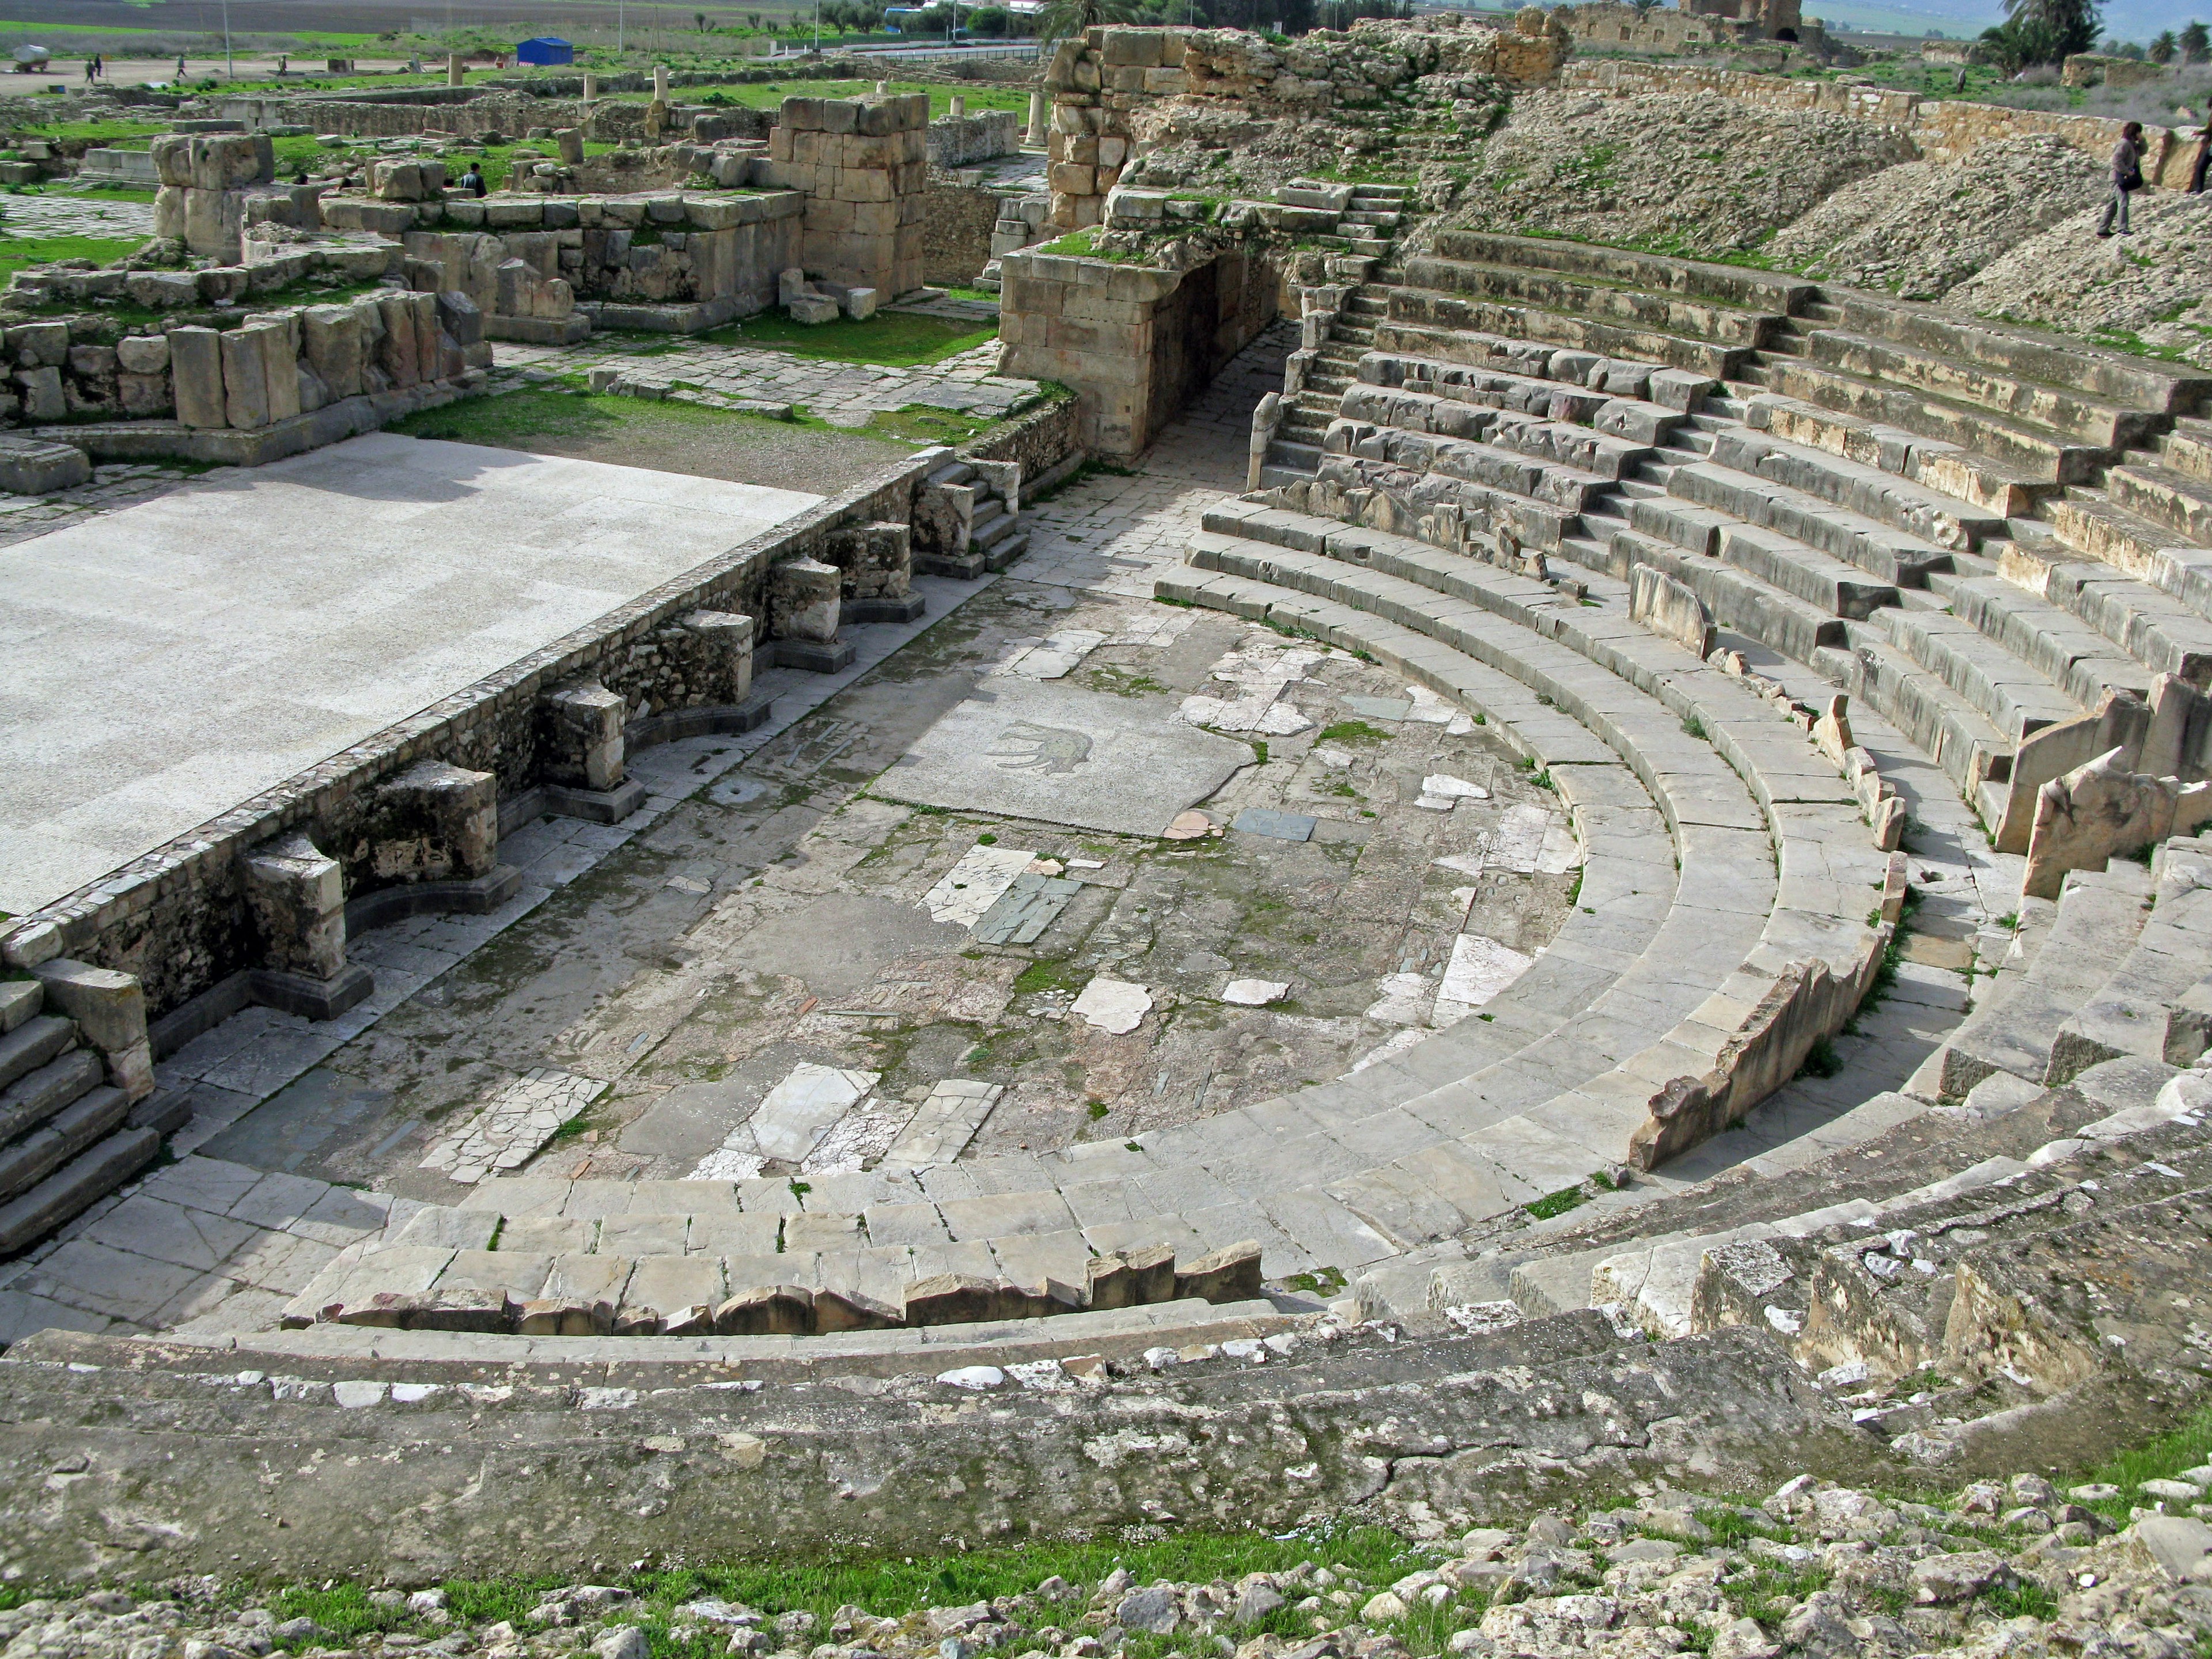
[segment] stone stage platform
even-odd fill
[[[52,902],[174,836],[820,501],[812,495],[574,459],[375,434],[251,471],[222,471],[150,501],[0,549],[0,912],[20,914]]]

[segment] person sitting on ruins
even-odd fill
[[[2131,120],[2126,124],[2112,158],[2112,196],[2107,204],[2096,235],[2102,239],[2114,234],[2116,219],[2118,234],[2130,234],[2129,196],[2144,185],[2141,167],[2142,123]]]
[[[481,198],[486,195],[488,188],[479,161],[472,160],[460,181],[460,187],[472,197]]]

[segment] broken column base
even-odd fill
[[[311,1020],[322,1021],[337,1018],[363,1001],[374,988],[374,974],[360,964],[348,963],[329,980],[316,980],[294,971],[264,969],[251,970],[248,986],[252,1002]]]
[[[856,647],[842,638],[827,641],[787,638],[773,641],[768,648],[774,652],[775,665],[816,672],[834,673],[851,665],[856,659]]]
[[[923,595],[910,593],[897,598],[878,597],[843,601],[841,607],[843,619],[855,623],[902,623],[916,620],[925,614],[926,605]]]
[[[503,864],[475,878],[409,883],[380,889],[349,900],[346,907],[346,925],[349,937],[421,914],[485,914],[495,909],[514,896],[521,886],[521,871]]]
[[[627,778],[610,790],[596,791],[554,784],[542,786],[542,810],[553,815],[609,824],[619,823],[642,805],[647,792],[642,782]]]

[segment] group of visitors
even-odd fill
[[[2112,155],[2111,170],[2112,191],[2095,234],[2099,238],[2130,234],[2130,197],[2146,186],[2143,173],[2143,128],[2142,123],[2131,120],[2124,125],[2122,137]],[[2188,193],[2203,194],[2207,189],[2208,167],[2212,167],[2212,118],[2208,118],[2197,136],[2197,146],[2187,188]]]

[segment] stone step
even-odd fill
[[[1716,624],[1800,661],[1810,662],[1817,648],[1845,647],[1848,638],[1838,614],[1763,580],[1752,571],[1714,557],[1696,554],[1630,529],[1615,529],[1601,546],[1601,561],[1593,567],[1626,580],[1637,563],[1650,564],[1688,586],[1712,613]]]
[[[0,1036],[14,1032],[40,1013],[43,1008],[44,991],[43,982],[34,978],[27,978],[0,981]]]
[[[123,1128],[110,1133],[21,1194],[0,1206],[0,1259],[20,1253],[129,1180],[151,1163],[161,1149],[161,1135],[155,1128]]]
[[[1730,347],[1758,348],[1780,319],[1775,314],[1661,293],[1578,281],[1563,276],[1528,269],[1425,256],[1407,259],[1408,286],[1516,303]]]
[[[121,1090],[100,1084],[84,1089],[40,1124],[0,1149],[0,1204],[19,1196],[112,1132],[123,1126],[131,1107]]]
[[[2097,490],[2075,486],[2039,504],[2038,513],[2063,546],[2172,594],[2201,615],[2212,619],[2212,549],[2189,546],[2169,527],[2126,510]]]
[[[1535,307],[1455,296],[1426,290],[1402,289],[1394,291],[1389,318],[1375,331],[1379,348],[1459,362],[1468,334],[1502,336],[1524,342],[1687,371],[1717,380],[1738,379],[1753,356],[1752,348],[1726,345]]]
[[[2162,463],[2174,471],[2201,480],[2212,481],[2212,421],[2185,418],[2177,421],[2173,430],[2160,436],[2153,445]]]
[[[1931,585],[1955,614],[2030,665],[2081,706],[2093,708],[2107,691],[2118,690],[2148,696],[2154,671],[2126,653],[2078,617],[2042,600],[1997,575],[1931,579]]]
[[[2015,520],[2013,540],[1995,545],[2000,573],[2009,582],[2079,618],[2154,672],[2172,672],[2198,684],[2212,683],[2212,621],[2164,590],[2130,576],[2101,562],[2082,560],[2040,522]]]
[[[2045,1084],[2055,1088],[2067,1084],[2091,1066],[2129,1055],[2165,1062],[2170,1011],[2204,975],[2212,954],[2212,890],[2193,887],[2159,896],[2131,951],[2099,988],[2063,1023],[2052,1045]]]
[[[1322,457],[1319,445],[1290,440],[1279,436],[1271,445],[1267,453],[1267,460],[1271,465],[1310,476],[1316,471]]]
[[[1936,764],[1972,805],[1981,808],[1983,782],[2008,779],[2015,744],[1982,712],[1950,688],[1939,676],[1926,672],[1871,624],[1850,627],[1848,651],[1819,653],[1813,663],[1856,697],[1869,704]]]
[[[64,1017],[37,1013],[0,1036],[0,1089],[7,1089],[76,1044],[77,1034],[74,1022]]]
[[[2092,477],[2107,459],[2109,449],[1929,391],[1806,359],[1771,358],[1749,371],[1765,392],[1961,447],[1997,465],[1991,482],[2008,474],[2045,484],[2081,483]],[[1967,495],[1959,485],[1923,477],[1923,481],[1989,506],[1987,497]]]
[[[1947,550],[1972,550],[1984,538],[2008,534],[2008,518],[1881,469],[1742,426],[1711,434],[1711,459],[1717,464],[1794,488],[1814,497],[1869,517]]]
[[[1975,1010],[1929,1061],[1936,1092],[1945,1098],[1959,1098],[2000,1071],[2043,1087],[2064,1024],[2081,1010],[2135,948],[2147,919],[2151,877],[2143,867],[2117,860],[2103,872],[2074,871],[2067,876],[2051,928],[2019,981],[2006,998]]]
[[[1996,461],[1963,447],[1771,392],[1761,392],[1741,404],[1741,422],[1775,438],[1908,480],[1996,519],[2031,513],[2036,500],[2059,489],[2042,475]]]
[[[987,554],[988,568],[994,571],[1004,571],[1028,551],[1031,538],[1029,531],[1019,531],[994,544]]]
[[[1838,289],[1833,301],[1842,328],[2029,382],[2078,391],[2088,397],[2172,416],[2201,414],[2212,406],[2212,373],[2084,343],[2077,339],[2005,328],[1938,311],[1935,307],[1862,292]]]
[[[1890,641],[1917,664],[1934,674],[1990,720],[2014,744],[2043,727],[2076,718],[2087,711],[2033,666],[1966,620],[1945,612],[1898,608],[1884,611],[1875,619]]]
[[[2107,497],[2116,505],[2147,520],[2166,526],[2186,541],[2212,545],[2212,479],[2199,478],[2163,465],[2130,462],[2107,469],[2101,485]]]
[[[1925,587],[1929,573],[1950,568],[1949,550],[1845,507],[1834,506],[1803,491],[1713,462],[1676,468],[1668,485],[1670,494],[1738,520],[1776,531],[1900,587]]]
[[[1559,272],[1664,294],[1677,295],[1787,314],[1799,310],[1819,293],[1813,283],[1793,276],[1641,253],[1598,245],[1510,236],[1475,231],[1448,230],[1438,234],[1438,253],[1449,258]]]
[[[0,1147],[31,1132],[62,1109],[101,1083],[105,1069],[98,1054],[73,1047],[0,1091]]]
[[[1964,361],[1936,350],[1839,330],[1820,329],[1807,336],[1806,352],[1811,362],[1896,387],[1915,388],[1955,403],[1972,405],[2100,450],[2117,451],[2143,442],[2170,423],[2169,417],[2013,372]]]

